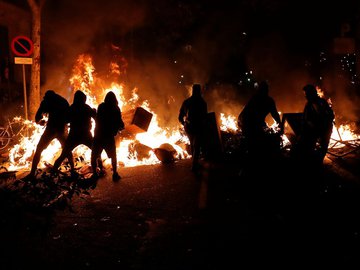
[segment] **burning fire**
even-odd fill
[[[334,123],[330,141],[329,148],[341,148],[347,145],[354,145],[359,146],[360,136],[356,134],[349,124],[344,125],[340,125],[337,127]],[[240,131],[237,122],[237,118],[233,115],[226,115],[220,112],[220,130],[226,132],[232,133],[236,133]],[[281,137],[283,147],[287,147],[291,145],[290,141],[285,134],[282,134]],[[268,124],[268,127],[271,132],[279,132],[279,128],[275,121],[272,125]],[[319,94],[319,90],[323,93],[319,87],[318,92]],[[281,115],[281,112],[278,113]]]
[[[188,158],[189,156],[185,148],[179,146],[189,143],[187,137],[180,132],[180,125],[173,128],[161,128],[158,123],[158,116],[151,108],[149,101],[140,99],[137,88],[132,89],[129,97],[125,99],[125,85],[120,83],[111,82],[107,82],[96,76],[95,69],[92,63],[92,56],[84,54],[78,57],[73,68],[73,74],[69,81],[73,92],[79,89],[83,91],[87,96],[87,102],[92,108],[97,108],[109,91],[113,91],[118,99],[120,110],[124,111],[133,109],[137,107],[142,107],[153,115],[149,126],[147,132],[139,133],[130,138],[120,135],[120,144],[117,148],[117,159],[126,167],[155,164],[160,163],[153,150],[164,144],[170,144],[176,150],[176,154],[175,158]],[[29,120],[23,122],[31,133],[21,138],[20,142],[11,148],[9,154],[10,163],[9,170],[26,170],[30,168],[33,154],[45,128]],[[342,125],[338,128],[334,127],[331,138],[332,147],[342,147],[345,145],[338,142],[344,141],[360,140],[360,136],[355,134],[351,129],[349,125]],[[39,165],[39,167],[44,167],[46,163],[53,164],[56,158],[60,155],[61,149],[61,145],[57,140],[53,140],[49,146],[43,151]],[[220,129],[225,132],[236,133],[240,131],[237,124],[237,117],[233,115],[227,115],[220,113]],[[80,157],[89,164],[91,154],[91,150],[84,145],[80,145],[74,149],[73,153],[75,158]],[[111,76],[119,76],[126,72],[122,69],[127,66],[122,63],[121,67],[116,63],[112,62],[109,67]],[[138,153],[132,150],[135,144],[140,144],[145,146],[149,149],[147,154],[140,157]],[[270,132],[278,132],[279,128],[276,124],[268,125]],[[282,145],[286,146],[290,144],[288,138],[282,134]],[[111,164],[104,151],[102,157],[105,164]],[[323,95],[323,92],[318,88],[319,95]],[[93,130],[94,132],[95,123],[93,123]],[[118,77],[116,81],[120,81]]]
[[[338,129],[334,124],[333,128],[331,138],[329,145],[329,148],[341,148],[345,146],[347,144],[358,145],[357,141],[360,141],[360,135],[355,134],[350,125],[346,124],[347,125],[340,125]]]
[[[73,74],[70,80],[71,88],[73,93],[80,88],[87,96],[87,104],[96,109],[109,91],[113,91],[118,99],[119,105],[122,112],[138,107],[142,107],[153,115],[149,126],[147,132],[139,133],[131,138],[122,138],[120,133],[121,141],[117,148],[117,160],[127,167],[155,164],[160,162],[153,150],[162,144],[167,143],[172,145],[177,153],[175,158],[188,158],[189,154],[183,148],[179,146],[179,142],[183,143],[187,143],[187,139],[179,132],[180,126],[164,129],[159,126],[158,121],[158,117],[151,107],[147,100],[140,101],[137,88],[133,89],[130,94],[130,98],[126,99],[124,93],[125,85],[113,82],[109,84],[96,76],[95,69],[92,63],[92,56],[84,54],[78,57],[73,68]],[[23,137],[18,144],[12,147],[9,154],[10,163],[9,170],[25,170],[30,168],[33,154],[45,128],[31,121],[27,121],[26,124],[32,132],[29,136]],[[46,163],[53,163],[60,154],[61,150],[61,145],[57,140],[53,140],[49,146],[43,151],[39,165],[39,167],[44,167]],[[80,156],[88,163],[90,162],[91,150],[83,144],[74,149],[73,153],[75,158]],[[150,149],[145,158],[139,158],[137,151],[131,151],[131,146],[135,143],[143,144]],[[124,72],[119,72],[119,66],[115,63],[110,63],[110,74],[120,75]],[[110,163],[104,150],[102,157],[105,165]],[[92,132],[94,132],[95,123],[93,121],[93,128]]]
[[[238,130],[237,119],[235,116],[231,115],[225,116],[225,114],[224,113],[220,113],[220,119],[221,121],[220,130],[230,132],[237,132]]]

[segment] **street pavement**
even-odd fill
[[[168,164],[118,168],[122,179],[118,182],[113,182],[110,173],[99,180],[96,185],[82,193],[73,195],[64,205],[50,208],[23,208],[14,195],[8,196],[7,188],[14,180],[3,180],[1,198],[0,269],[105,269],[247,269],[277,267],[292,269],[296,267],[334,267],[340,269],[360,266],[360,219],[359,158],[355,153],[341,159],[328,156],[323,169],[314,171],[303,168],[283,157],[275,160],[257,160],[250,163],[246,160],[230,157],[215,161],[202,161],[202,168],[196,175],[190,170],[191,161],[187,159]]]

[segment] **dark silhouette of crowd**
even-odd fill
[[[121,178],[117,171],[117,163],[115,139],[114,138],[118,132],[125,128],[121,113],[115,94],[111,91],[107,93],[104,102],[99,105],[98,109],[92,108],[86,103],[87,96],[80,90],[75,91],[73,104],[70,106],[67,100],[52,90],[47,90],[34,119],[36,123],[46,126],[38,144],[32,161],[31,172],[25,177],[30,179],[36,176],[37,167],[41,157],[41,153],[45,150],[53,139],[58,139],[62,147],[62,151],[60,155],[56,160],[52,169],[52,173],[57,173],[60,166],[66,157],[70,167],[71,176],[77,176],[74,165],[72,152],[74,148],[80,145],[84,145],[91,149],[91,163],[93,170],[93,174],[92,178],[96,180],[100,176],[106,173],[102,165],[101,154],[103,149],[111,160],[113,181],[117,181]],[[92,119],[95,119],[95,134],[93,138],[91,131],[92,127]],[[68,123],[70,128],[68,134]],[[43,117],[47,115],[47,120]]]
[[[84,145],[91,149],[91,157],[92,179],[96,180],[106,173],[103,166],[101,157],[103,150],[111,161],[113,182],[122,179],[117,171],[117,162],[115,136],[125,127],[115,94],[111,91],[107,93],[103,102],[95,109],[86,104],[87,97],[80,89],[75,92],[72,106],[68,103],[66,99],[57,94],[52,90],[47,90],[35,117],[36,122],[43,125],[46,123],[46,127],[37,146],[28,178],[34,177],[39,163],[42,151],[46,148],[53,139],[58,139],[62,147],[62,152],[56,160],[52,169],[52,173],[57,173],[62,162],[67,158],[71,174],[77,176],[74,165],[72,152],[78,145]],[[258,86],[256,91],[243,108],[238,117],[238,125],[244,138],[246,151],[249,160],[263,161],[275,157],[273,153],[278,154],[281,147],[281,137],[284,128],[275,101],[269,94],[269,84],[265,81],[261,81]],[[334,118],[334,113],[328,102],[319,96],[314,85],[308,84],[303,89],[307,101],[302,114],[301,132],[291,151],[293,157],[298,161],[306,161],[315,164],[322,164],[328,149]],[[192,84],[192,95],[184,100],[181,105],[178,116],[178,120],[181,124],[189,140],[192,163],[191,170],[196,173],[202,168],[201,158],[205,156],[207,146],[211,144],[209,140],[208,106],[202,95],[202,86],[198,84]],[[270,128],[266,121],[268,114],[273,118],[276,128]],[[95,121],[94,137],[92,133],[92,121]],[[43,119],[44,114],[48,116],[47,122]],[[69,124],[69,135],[67,132]]]

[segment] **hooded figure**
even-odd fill
[[[265,120],[268,114],[270,114],[279,126],[281,122],[279,113],[278,113],[275,102],[273,98],[269,96],[269,86],[265,81],[261,81],[259,85],[256,93],[251,98],[245,106],[238,118],[238,125],[241,129],[245,136],[252,136],[263,135],[264,131],[268,126]]]
[[[297,145],[295,147],[296,153],[300,153],[301,157],[308,161],[313,160],[316,162],[322,163],[327,152],[330,139],[332,133],[333,123],[335,115],[331,107],[327,101],[319,96],[314,85],[309,84],[303,87],[304,94],[307,101],[304,107],[302,129]]]
[[[47,90],[41,103],[36,113],[35,117],[35,121],[43,126],[46,122],[42,119],[44,114],[48,114],[48,119],[46,123],[46,127],[44,132],[41,137],[38,144],[33,158],[31,170],[27,177],[30,178],[35,176],[36,169],[38,164],[40,160],[42,151],[47,148],[47,147],[53,139],[58,139],[62,146],[64,147],[67,135],[67,116],[69,108],[69,104],[67,100],[61,96],[57,94],[52,90]],[[69,158],[71,168],[73,169],[74,165],[72,161],[72,156],[71,151],[68,155],[68,160]]]
[[[252,96],[238,116],[238,125],[242,132],[246,141],[249,152],[255,158],[264,156],[266,157],[270,154],[276,153],[280,148],[280,140],[276,140],[268,133],[269,129],[265,118],[270,114],[274,120],[279,126],[282,131],[280,115],[277,110],[276,104],[273,98],[269,94],[269,87],[266,81],[260,82],[256,93]]]
[[[179,122],[183,125],[190,142],[192,158],[192,169],[195,173],[200,167],[199,160],[201,148],[204,144],[204,131],[207,114],[207,104],[201,95],[201,84],[194,84],[192,87],[192,96],[183,101],[182,105],[179,112],[178,118]]]
[[[70,107],[67,116],[67,120],[70,124],[70,130],[68,138],[67,138],[61,154],[55,162],[53,170],[57,170],[66,156],[69,156],[73,149],[79,145],[83,144],[90,148],[92,148],[93,137],[91,133],[92,126],[91,119],[95,119],[96,115],[96,109],[91,108],[86,102],[87,97],[81,90],[77,90],[74,95],[74,99],[73,103]]]
[[[103,172],[102,164],[101,159],[101,154],[104,149],[106,153],[111,160],[112,167],[113,173],[113,180],[117,181],[121,178],[117,171],[117,161],[116,150],[115,137],[120,130],[124,129],[124,123],[122,119],[121,111],[118,105],[118,102],[114,93],[111,91],[106,94],[103,104],[102,102],[98,107],[96,118],[95,122],[96,122],[95,130],[93,147],[92,148],[91,163],[93,171],[93,178],[98,178]]]

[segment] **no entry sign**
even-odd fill
[[[30,56],[33,52],[33,43],[31,39],[25,36],[16,36],[12,41],[11,46],[13,53],[17,56],[26,57]]]

